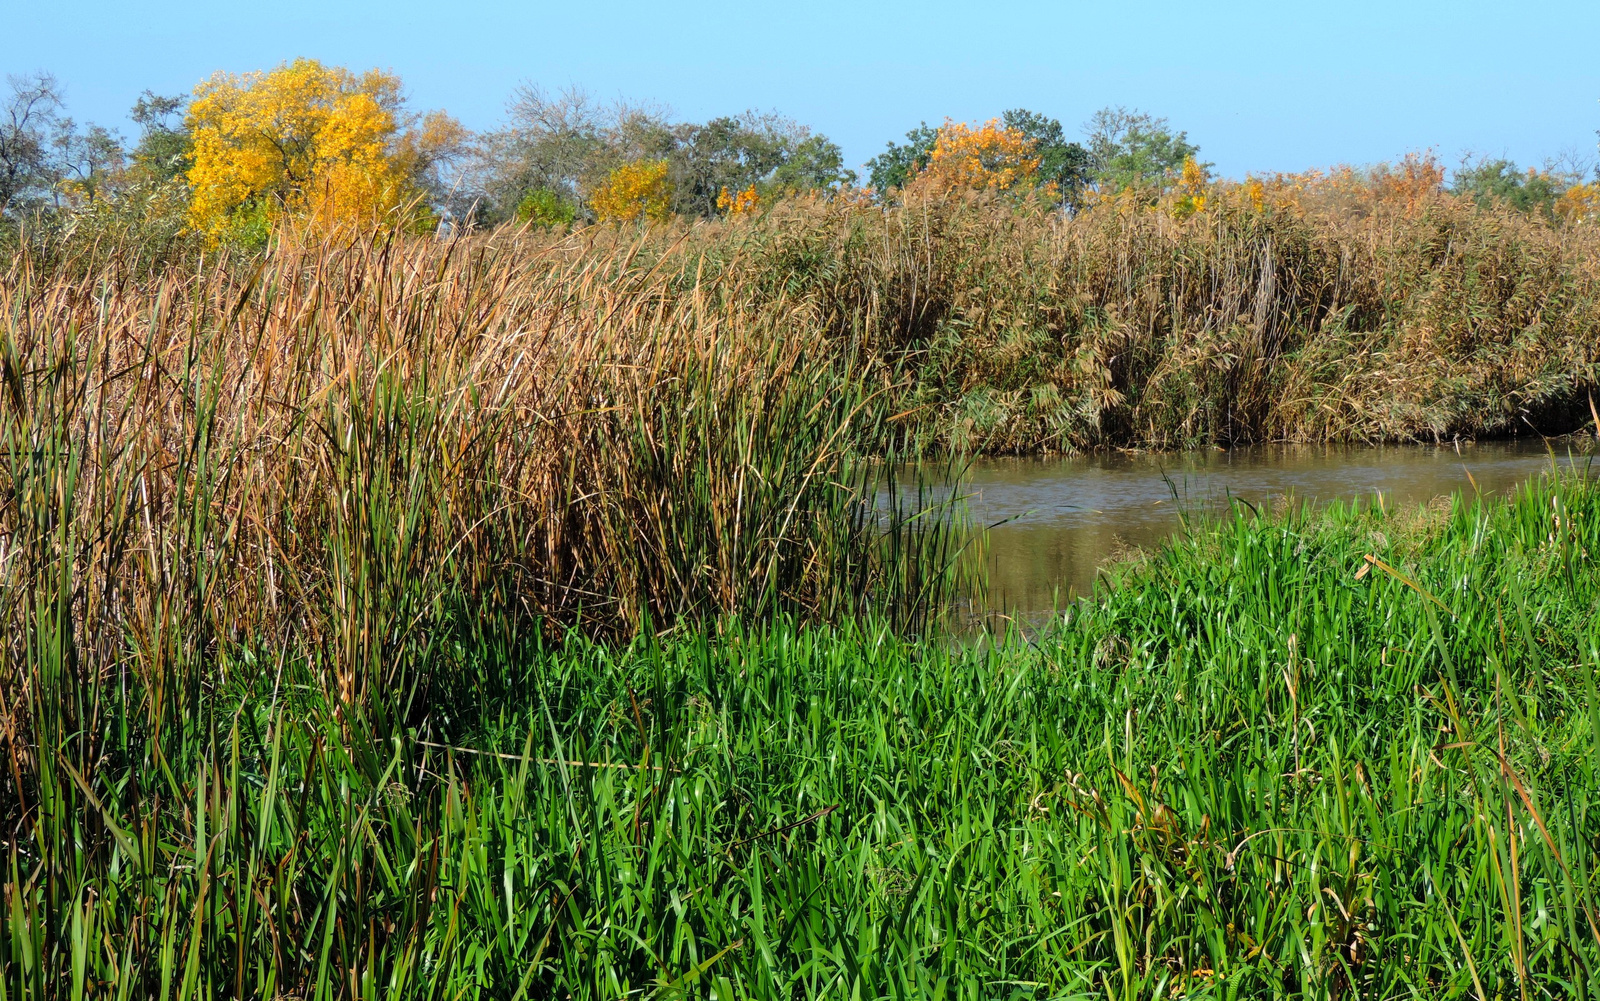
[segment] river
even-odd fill
[[[967,466],[963,487],[973,522],[989,526],[987,552],[989,587],[986,610],[1034,617],[1090,592],[1100,569],[1131,548],[1153,548],[1180,527],[1180,514],[1217,511],[1234,498],[1262,507],[1296,500],[1314,503],[1381,496],[1385,505],[1415,505],[1458,492],[1500,495],[1555,465],[1587,469],[1592,439],[1522,440],[1433,446],[1266,446],[1180,453],[1116,453],[1068,458],[975,460]]]

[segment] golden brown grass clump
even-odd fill
[[[0,292],[6,323],[0,343],[0,620],[6,628],[0,676],[9,700],[45,678],[40,663],[74,677],[131,668],[147,693],[184,674],[315,653],[342,702],[393,701],[489,646],[572,625],[611,636],[725,615],[835,617],[869,609],[916,617],[931,608],[942,528],[883,519],[870,510],[876,466],[855,458],[860,431],[884,422],[886,401],[826,352],[805,300],[776,290],[756,307],[666,267],[682,249],[611,238],[554,246],[371,239],[314,243],[287,238],[262,260],[212,260],[141,277],[112,251],[42,272],[27,255],[15,259]]]
[[[866,344],[886,383],[900,386],[897,409],[919,408],[903,431],[938,445],[992,452],[1071,451],[1111,446],[1164,448],[1266,441],[1394,441],[1562,432],[1585,423],[1600,350],[1600,249],[1593,224],[1554,225],[1439,191],[1437,173],[1413,163],[1367,175],[1344,172],[1211,187],[1204,209],[1180,220],[1165,206],[1112,197],[1072,218],[982,202],[916,201],[887,212],[843,206],[784,206],[757,225],[704,237],[707,243],[757,244],[767,282],[810,291],[824,307],[835,343]]]

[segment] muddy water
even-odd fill
[[[1115,454],[1079,458],[978,460],[971,464],[963,486],[974,521],[995,527],[988,532],[989,610],[1035,616],[1090,592],[1100,569],[1130,547],[1152,548],[1180,527],[1179,514],[1220,510],[1233,498],[1268,507],[1285,499],[1316,502],[1382,495],[1385,505],[1413,505],[1460,491],[1502,494],[1553,465],[1588,467],[1584,441],[1540,441],[1536,439],[1441,446],[1333,447],[1275,446],[1187,453]]]

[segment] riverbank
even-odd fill
[[[78,984],[130,994],[477,996],[990,997],[1265,995],[1480,996],[1538,983],[1582,996],[1600,956],[1591,836],[1600,769],[1594,745],[1600,490],[1572,479],[1536,482],[1513,499],[1387,511],[1364,505],[1257,518],[1244,509],[1160,549],[1030,644],[999,638],[973,646],[900,639],[874,626],[737,625],[620,647],[577,640],[516,653],[481,650],[469,679],[410,726],[376,724],[320,695],[313,655],[233,668],[193,694],[186,738],[163,753],[136,717],[92,736],[93,754],[33,761],[40,778],[8,868],[4,966],[12,997],[48,997]]]

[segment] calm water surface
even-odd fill
[[[1262,507],[1288,499],[1316,502],[1382,496],[1385,505],[1413,505],[1460,491],[1501,494],[1556,464],[1587,466],[1589,442],[1563,440],[1546,443],[1536,439],[1441,446],[1272,446],[1188,453],[1114,454],[1072,458],[979,460],[971,464],[963,486],[974,521],[994,526],[988,536],[989,609],[1024,614],[1046,612],[1090,591],[1100,568],[1130,547],[1154,547],[1179,527],[1179,513],[1218,510],[1234,497]]]

